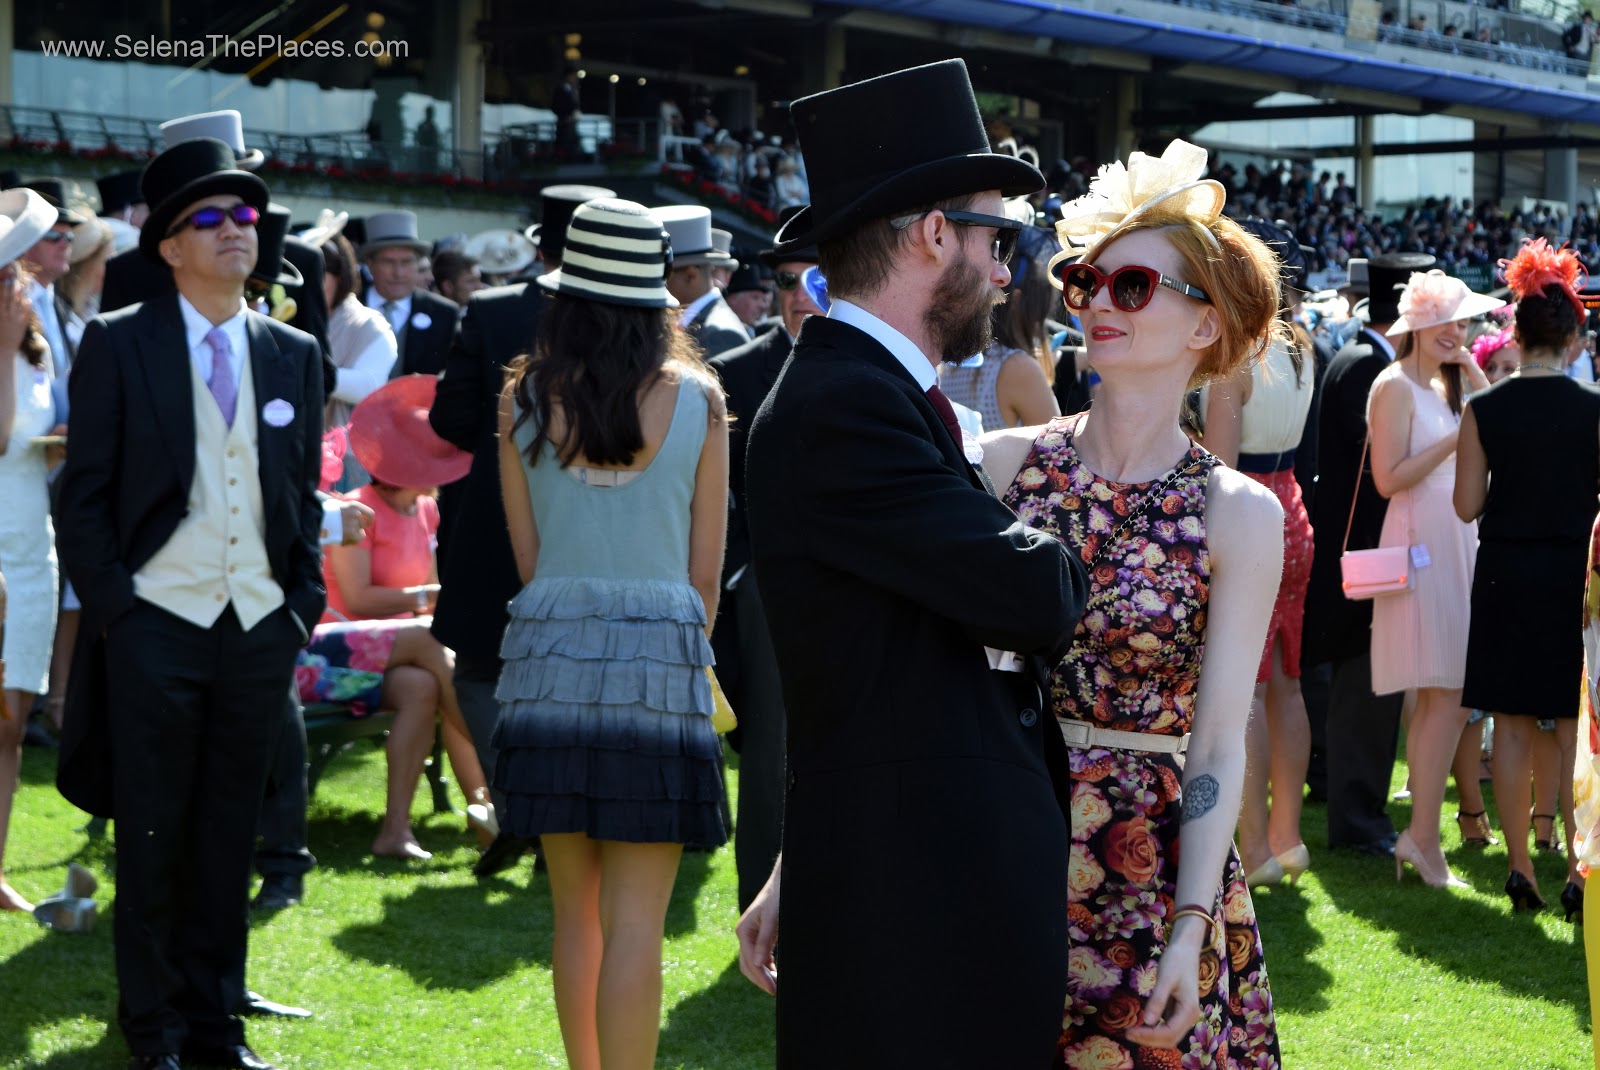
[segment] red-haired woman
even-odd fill
[[[1232,837],[1242,794],[1246,718],[1283,564],[1283,511],[1271,490],[1219,463],[1184,433],[1178,419],[1185,392],[1256,357],[1278,329],[1277,261],[1264,245],[1221,214],[1222,188],[1204,179],[1205,151],[1175,141],[1160,160],[1139,153],[1099,177],[1086,197],[1065,207],[1057,232],[1068,250],[1049,265],[1083,324],[1090,359],[1103,382],[1090,412],[986,439],[986,465],[1021,520],[1058,536],[1077,551],[1090,572],[1090,598],[1071,647],[1050,677],[1053,709],[1069,748],[1073,840],[1069,865],[1069,981],[1058,1065],[1068,1067],[1177,1065],[1161,1048],[1177,1049],[1186,1065],[1279,1066],[1274,1012],[1253,907]]]

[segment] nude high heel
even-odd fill
[[[1432,871],[1431,865],[1411,837],[1408,829],[1400,834],[1394,849],[1397,883],[1403,879],[1403,866],[1409,864],[1415,868],[1419,876],[1427,886],[1436,888],[1453,887],[1470,887],[1467,883],[1454,876],[1446,864],[1442,874]]]
[[[1293,886],[1302,875],[1310,868],[1311,860],[1309,852],[1305,844],[1300,843],[1274,857],[1284,871],[1286,882]]]

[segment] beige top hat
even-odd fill
[[[312,226],[303,231],[299,236],[301,240],[311,245],[319,247],[342,233],[349,219],[349,214],[346,210],[335,213],[330,209],[322,208]]]
[[[0,192],[0,267],[7,266],[20,257],[54,226],[57,220],[57,209],[36,192],[26,188],[15,188]]]
[[[499,275],[511,274],[521,271],[533,263],[536,257],[536,244],[522,233],[512,229],[492,229],[472,236],[464,245],[466,255],[476,260],[481,271],[486,274]]]
[[[365,223],[365,242],[358,251],[358,259],[365,260],[375,253],[387,248],[402,247],[410,248],[420,256],[428,255],[430,246],[418,238],[418,222],[416,214],[408,210],[394,210],[375,213],[367,217]]]
[[[674,266],[704,265],[735,266],[736,262],[725,252],[718,252],[714,246],[710,210],[700,205],[674,205],[649,209],[652,214],[670,234]]]
[[[224,142],[232,148],[237,158],[236,166],[241,170],[252,171],[260,167],[266,158],[259,149],[245,149],[241,114],[235,110],[221,110],[183,117],[165,122],[160,125],[165,148],[170,148],[183,141],[201,137],[210,137]]]

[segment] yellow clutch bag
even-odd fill
[[[738,726],[737,718],[711,667],[707,666],[706,671],[711,688],[713,700],[712,726],[718,734],[725,734]]]

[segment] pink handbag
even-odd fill
[[[1362,600],[1414,590],[1414,573],[1411,566],[1409,546],[1383,547],[1352,551],[1347,549],[1359,487],[1360,474],[1364,471],[1370,435],[1369,431],[1357,471],[1357,478],[1340,558],[1341,584],[1345,597],[1351,600]]]

